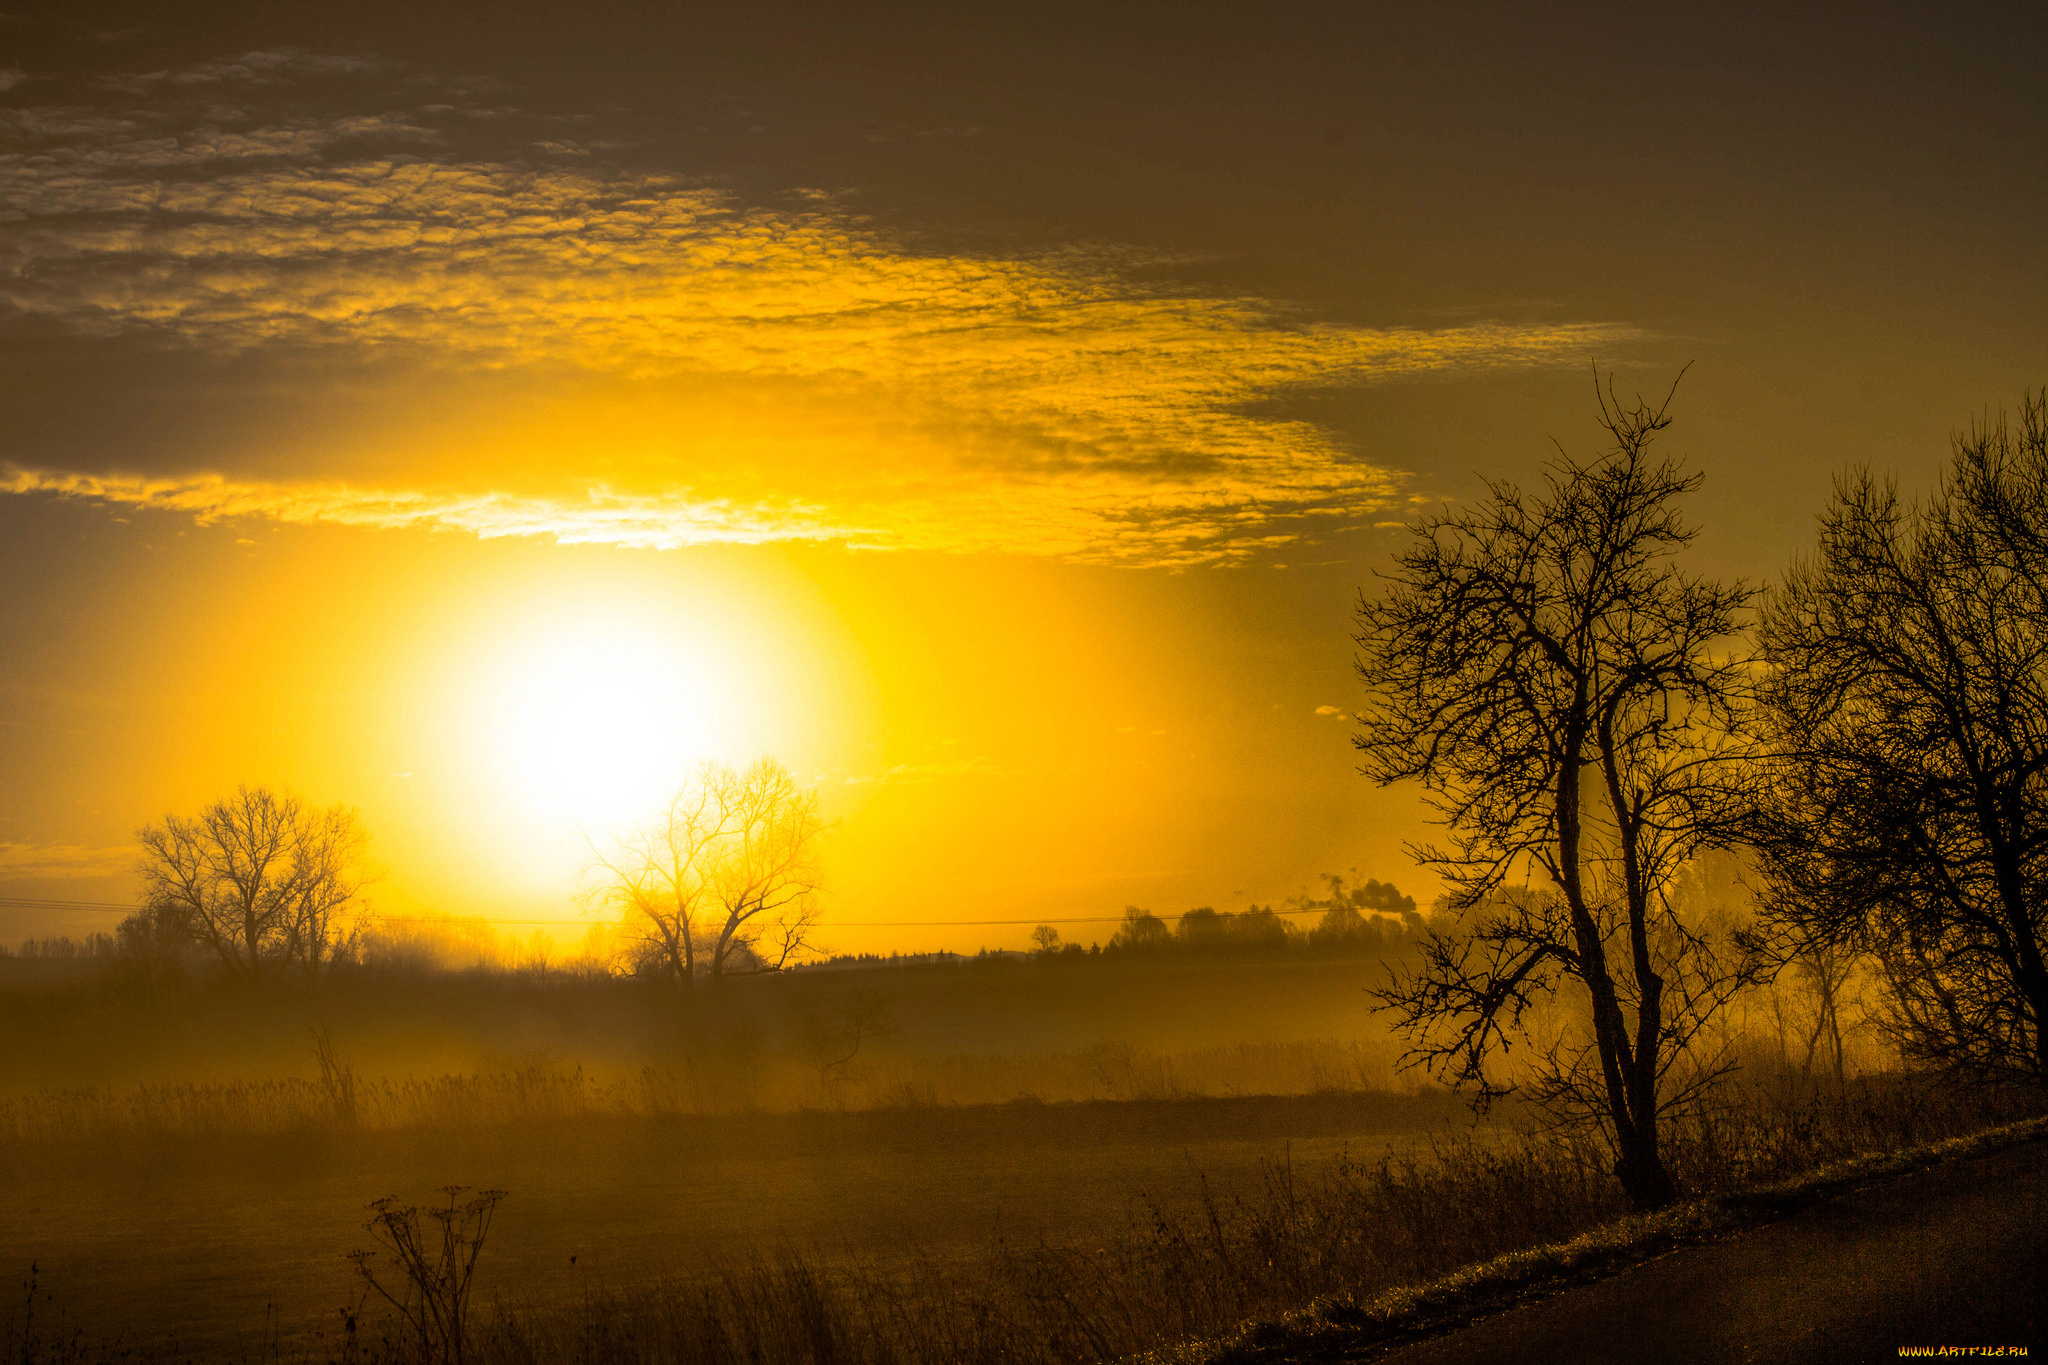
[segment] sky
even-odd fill
[[[0,11],[0,898],[132,899],[135,829],[252,782],[356,807],[373,840],[378,914],[576,919],[592,841],[648,810],[697,763],[773,755],[821,794],[827,947],[842,951],[1023,946],[1038,921],[1088,942],[1125,909],[1271,904],[1351,869],[1432,896],[1403,846],[1430,833],[1416,792],[1371,787],[1354,768],[1351,617],[1417,516],[1598,447],[1592,375],[1660,395],[1683,369],[1668,443],[1704,474],[1691,567],[1767,584],[1806,546],[1835,476],[1861,463],[1929,488],[1955,430],[2048,381],[2048,106],[2036,68],[2045,21],[2019,6],[772,5],[83,3]],[[110,927],[105,913],[0,908],[0,939]]]

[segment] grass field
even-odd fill
[[[1503,1125],[1475,1128],[1452,1096],[1431,1093],[1101,1102],[719,1117],[600,1117],[426,1128],[15,1144],[1,1215],[11,1260],[40,1265],[39,1325],[25,1338],[19,1300],[1,1315],[20,1360],[344,1360],[339,1308],[355,1291],[342,1251],[362,1245],[367,1190],[426,1201],[443,1180],[508,1190],[481,1263],[473,1360],[538,1362],[1042,1362],[1111,1360],[1326,1298],[1352,1302],[1501,1253],[1572,1237],[1623,1211],[1599,1151]],[[1962,1093],[1899,1075],[1863,1079],[1841,1095],[1748,1092],[1712,1118],[1673,1128],[1669,1156],[1687,1189],[1703,1194],[1791,1176],[1832,1161],[1969,1131],[2040,1109],[2038,1095]],[[373,1314],[354,1359],[420,1359]],[[67,1355],[73,1329],[99,1345]]]
[[[734,980],[685,998],[657,983],[562,972],[365,972],[337,975],[315,992],[194,991],[163,999],[133,999],[94,982],[89,963],[12,961],[0,978],[0,1036],[36,1039],[36,1046],[0,1050],[0,1098],[53,1089],[301,1078],[315,1074],[308,1028],[328,1029],[341,1056],[366,1077],[518,1072],[536,1060],[576,1063],[607,1077],[697,1069],[706,1076],[726,1064],[729,1095],[704,1099],[713,1106],[786,1108],[827,1103],[806,1038],[856,994],[879,1003],[886,1027],[863,1041],[855,1071],[912,1061],[926,1070],[880,1081],[877,1097],[902,1078],[937,1087],[936,1102],[999,1102],[1036,1089],[1044,1099],[1115,1098],[1088,1063],[1072,1075],[1030,1060],[1124,1053],[1209,1058],[1189,1084],[1217,1092],[1389,1084],[1396,1047],[1373,1018],[1366,993],[1387,971],[1378,961],[1121,962],[1104,959],[1076,964],[998,959],[954,965],[802,972]],[[1257,1049],[1343,1038],[1349,1056],[1338,1075],[1273,1076],[1270,1067],[1292,1063]]]
[[[370,1131],[115,1134],[10,1145],[10,1177],[0,1188],[0,1264],[24,1271],[34,1259],[51,1304],[99,1339],[156,1345],[169,1337],[208,1356],[254,1350],[271,1326],[303,1348],[355,1291],[343,1252],[370,1244],[362,1229],[367,1202],[387,1194],[424,1201],[443,1183],[508,1189],[484,1259],[479,1294],[532,1308],[596,1286],[612,1291],[799,1248],[830,1263],[906,1264],[913,1255],[953,1261],[985,1252],[996,1238],[1016,1247],[1101,1241],[1145,1227],[1147,1202],[1182,1208],[1200,1195],[1199,1173],[1220,1188],[1254,1182],[1265,1163],[1320,1168],[1343,1151],[1374,1156],[1461,1130],[1470,1120],[1451,1097],[1380,1094],[1042,1104],[747,1116],[591,1116]]]
[[[664,1065],[591,1067],[541,1055],[505,1069],[399,1077],[358,1075],[351,1061],[305,1076],[87,1086],[42,1090],[0,1100],[0,1143],[76,1140],[116,1134],[140,1136],[311,1132],[337,1127],[379,1130],[585,1118],[918,1108],[940,1106],[1347,1093],[1387,1088],[1394,1072],[1384,1048],[1329,1039],[1158,1052],[1108,1042],[1064,1053],[1005,1055],[882,1053],[821,1073],[798,1058],[733,1056],[719,1049]]]
[[[46,1046],[0,1057],[0,1268],[38,1284],[32,1328],[24,1294],[0,1305],[12,1355],[28,1362],[111,1359],[341,1360],[341,1309],[361,1295],[345,1253],[371,1245],[364,1225],[372,1199],[427,1203],[443,1185],[507,1190],[479,1266],[475,1307],[480,1359],[509,1361],[990,1362],[1112,1359],[1328,1295],[1356,1296],[1586,1229],[1621,1208],[1601,1151],[1517,1130],[1511,1108],[1478,1125],[1454,1095],[1395,1084],[1394,1047],[1362,1008],[1379,964],[1312,962],[1052,965],[1009,962],[757,978],[690,1002],[634,982],[563,974],[452,974],[342,978],[315,995],[205,993],[138,1005],[78,981],[0,993],[0,1023]],[[1696,1192],[1796,1172],[1837,1156],[1957,1133],[2010,1114],[2012,1100],[1974,1098],[1899,1075],[1869,1077],[1831,1095],[1788,1062],[1782,1029],[1714,1116],[1672,1132],[1673,1169]],[[834,1025],[860,1000],[880,1007],[859,1039]]]
[[[1408,1146],[1469,1121],[1446,1096],[1393,1093],[1392,1048],[1362,1026],[1371,963],[1040,964],[999,961],[740,980],[691,1002],[641,983],[563,973],[366,974],[332,981],[317,994],[205,992],[143,1002],[108,993],[77,965],[0,991],[0,1023],[42,1045],[0,1055],[0,1269],[38,1267],[47,1308],[99,1339],[157,1346],[172,1337],[204,1358],[255,1350],[264,1334],[303,1350],[356,1290],[342,1253],[365,1244],[366,1204],[385,1195],[424,1201],[442,1184],[506,1188],[478,1292],[528,1306],[799,1248],[839,1265],[973,1257],[1000,1235],[1011,1245],[1111,1239],[1144,1219],[1145,1200],[1185,1202],[1202,1172],[1225,1183],[1254,1179],[1261,1163]],[[880,1003],[884,1016],[842,1063],[850,1038],[830,1025],[852,993]]]

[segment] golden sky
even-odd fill
[[[1953,426],[2043,377],[2042,96],[1986,15],[1811,17],[1580,14],[1540,24],[1502,8],[1420,19],[1391,7],[1304,5],[1246,32],[1241,8],[878,10],[858,25],[825,7],[689,20],[637,7],[369,5],[192,6],[35,6],[9,14],[0,53],[0,632],[0,895],[121,900],[136,826],[251,781],[360,807],[382,866],[382,911],[571,915],[585,836],[627,817],[698,760],[775,754],[825,794],[830,947],[1021,946],[1029,928],[938,921],[1066,919],[1278,899],[1350,866],[1425,893],[1399,846],[1422,831],[1413,794],[1369,790],[1349,761],[1348,615],[1411,513],[1590,441],[1589,366],[1659,389],[1690,359],[1678,435],[1704,471],[1702,566],[1767,578],[1798,548],[1836,470],[1861,458],[1924,480]],[[88,921],[0,911],[0,940]]]

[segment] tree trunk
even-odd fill
[[[1615,1167],[1615,1175],[1632,1207],[1641,1210],[1662,1208],[1674,1202],[1677,1196],[1676,1186],[1661,1158],[1654,1117],[1652,1113],[1638,1130],[1634,1125],[1622,1131],[1618,1145],[1620,1154]]]
[[[1654,1056],[1648,1107],[1641,1105],[1639,1061],[1631,1049],[1628,1026],[1613,983],[1597,921],[1586,903],[1579,863],[1582,833],[1579,755],[1587,726],[1577,720],[1567,729],[1565,765],[1558,784],[1557,801],[1562,888],[1572,921],[1579,957],[1578,973],[1589,992],[1595,1035],[1618,1161],[1614,1172],[1632,1206],[1641,1209],[1661,1207],[1675,1198],[1675,1188],[1658,1155],[1655,1129]]]

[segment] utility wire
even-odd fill
[[[0,897],[0,908],[26,909],[78,910],[115,913],[132,913],[142,909],[140,905],[102,901],[80,901],[38,898]]]

